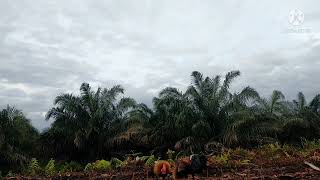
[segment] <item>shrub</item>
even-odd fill
[[[122,162],[124,161],[122,161],[117,158],[113,158],[112,157],[111,162],[112,167],[118,168],[122,167],[124,163]]]
[[[28,167],[28,170],[29,174],[34,176],[35,175],[40,173],[41,172],[41,168],[39,164],[37,159],[36,158],[32,158]]]
[[[63,166],[62,164],[61,171],[61,172],[65,173],[66,172],[78,172],[83,170],[83,169],[82,165],[74,161],[69,162],[71,163],[66,162]]]
[[[103,160],[99,160],[95,162],[94,166],[94,170],[100,171],[107,170],[111,169],[111,163],[109,161]]]
[[[48,176],[52,176],[56,174],[55,160],[52,159],[50,160],[49,161],[45,167],[45,174]]]
[[[230,159],[230,150],[225,152],[224,152],[220,155],[216,157],[216,159],[220,164],[225,165],[227,164]]]
[[[153,166],[156,160],[157,160],[155,156],[153,155],[151,155],[147,160],[145,164],[145,165],[151,167],[149,166]]]
[[[92,163],[88,163],[85,167],[84,170],[85,172],[92,171],[94,169],[94,165]]]

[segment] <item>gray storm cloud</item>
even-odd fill
[[[294,98],[298,91],[303,91],[309,98],[320,92],[320,79],[316,77],[320,69],[320,12],[317,1],[243,1],[236,3],[229,1],[168,1],[96,1],[74,0],[65,1],[17,0],[1,0],[0,13],[0,105],[12,104],[23,110],[37,128],[42,129],[50,124],[44,120],[45,113],[52,105],[54,97],[65,92],[78,93],[79,86],[84,81],[96,86],[109,87],[116,84],[122,84],[127,90],[126,94],[150,105],[153,97],[165,86],[174,86],[183,90],[190,84],[190,73],[195,69],[207,75],[223,74],[228,71],[239,68],[243,75],[234,83],[233,90],[249,85],[255,88],[263,95],[269,95],[273,89],[283,90],[289,100]],[[304,22],[299,26],[292,26],[288,21],[288,14],[293,9],[298,9],[305,14]]]

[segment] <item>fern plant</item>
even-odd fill
[[[56,174],[55,160],[51,159],[47,164],[45,168],[45,174],[48,176],[52,176]]]
[[[28,170],[29,174],[34,176],[35,175],[39,173],[40,173],[41,169],[40,165],[39,164],[37,159],[36,158],[32,158],[28,167]]]

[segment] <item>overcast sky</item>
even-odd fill
[[[224,74],[228,71],[238,69],[243,73],[232,87],[235,91],[247,85],[254,87],[263,95],[268,95],[275,89],[283,91],[288,99],[294,98],[298,91],[303,91],[309,99],[320,92],[320,14],[319,1],[268,0],[262,1],[225,1],[149,0],[130,1],[118,0],[111,1],[75,0],[0,0],[0,107],[11,104],[24,111],[35,127],[42,129],[50,124],[44,120],[44,115],[52,105],[54,97],[65,92],[78,93],[79,86],[84,81],[96,86],[109,87],[116,84],[122,84],[126,89],[126,95],[133,97],[138,101],[151,105],[152,97],[157,95],[158,91],[167,86],[174,86],[184,90],[190,83],[190,75],[193,70],[198,70],[209,76]],[[293,17],[300,17],[298,24],[289,20],[294,11]]]

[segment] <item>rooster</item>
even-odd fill
[[[164,160],[159,160],[161,161],[156,161],[153,167],[153,171],[149,174],[153,177],[155,176],[158,177],[162,177],[162,179],[164,179],[172,174],[171,167],[170,163],[169,162]]]
[[[196,174],[200,174],[207,166],[207,157],[203,155],[199,155],[195,154],[187,158],[184,158],[180,159],[177,161],[176,162],[174,173],[174,177],[175,179],[182,178],[187,178],[191,173],[193,180],[195,175]]]

